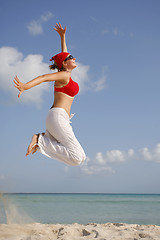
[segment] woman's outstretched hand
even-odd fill
[[[52,28],[56,31],[57,31],[61,38],[62,37],[65,35],[66,31],[66,27],[63,29],[60,23],[58,23],[60,24],[56,23],[55,28]]]
[[[66,27],[63,29],[60,23],[58,23],[60,24],[56,23],[55,28],[53,28],[57,33],[58,31],[59,36],[60,34],[61,42],[61,51],[63,52],[67,52],[66,40],[65,39]]]
[[[20,97],[24,90],[25,90],[24,87],[24,83],[20,82],[19,78],[17,76],[17,74],[13,81],[15,83],[14,87],[16,87],[19,91],[18,97]]]

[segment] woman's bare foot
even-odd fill
[[[39,134],[34,134],[32,137],[31,143],[29,144],[26,155],[27,156],[32,152],[33,155],[37,150],[38,146],[38,138]]]

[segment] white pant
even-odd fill
[[[83,149],[73,133],[72,127],[70,124],[70,120],[69,116],[66,111],[62,108],[53,108],[49,110],[46,120],[46,131],[44,137],[41,133],[39,136],[38,143],[39,148],[38,149],[40,152],[48,157],[56,159],[66,163],[66,164],[73,165],[79,165],[85,160],[86,156]]]

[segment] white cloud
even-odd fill
[[[96,163],[97,161],[98,165],[105,165],[106,163],[105,158],[104,160],[103,156],[101,152],[99,152],[96,154],[95,161]]]
[[[145,160],[151,160],[152,158],[152,156],[148,149],[149,148],[144,148],[140,150],[140,152],[142,156]]]
[[[87,175],[93,175],[93,174],[95,175],[101,173],[102,175],[102,172],[106,174],[113,174],[116,172],[110,167],[104,167],[106,166],[102,167],[97,167],[97,165],[94,165],[90,166],[84,166],[81,168],[83,173]]]
[[[147,147],[143,148],[136,152],[132,149],[127,150],[129,151],[113,150],[107,151],[105,155],[101,152],[97,152],[95,156],[95,158],[91,159],[88,157],[80,167],[80,169],[83,173],[87,175],[100,174],[114,174],[115,170],[111,167],[111,165],[119,163],[124,163],[132,159],[140,161],[140,160],[160,162],[160,144],[157,144],[155,148],[151,150],[150,151]]]
[[[78,67],[73,71],[72,76],[75,81],[79,83],[80,87],[80,91],[82,92],[88,90],[94,91],[97,92],[103,90],[106,86],[107,76],[107,72],[108,68],[109,67],[105,66],[102,68],[101,77],[96,81],[92,81],[89,74],[90,66],[88,65],[84,65],[80,63],[76,63],[78,64]]]
[[[80,168],[82,172],[83,173],[87,175],[100,174],[102,173],[107,175],[110,174],[114,174],[115,172],[115,171],[110,165],[113,163],[123,163],[133,157],[134,153],[133,149],[129,149],[127,152],[123,152],[119,150],[115,150],[107,151],[106,154],[103,155],[101,152],[97,152],[95,158],[91,160],[88,156],[87,158]]]
[[[18,91],[14,86],[13,79],[16,74],[17,74],[21,81],[25,82],[29,81],[35,77],[41,75],[50,71],[47,64],[43,62],[43,56],[41,55],[34,55],[30,54],[24,58],[22,53],[17,50],[17,49],[10,47],[3,47],[1,48],[0,49],[0,66],[1,64],[0,73],[0,90],[10,93],[12,98],[16,101],[16,100],[19,101],[17,97],[18,93]],[[49,90],[49,88],[48,84],[44,83],[44,84],[39,85],[29,91],[24,92],[21,96],[20,102],[21,101],[27,103],[33,103],[39,105],[42,101],[42,96],[44,92]]]
[[[78,67],[75,69],[74,70],[72,74],[73,79],[77,82],[78,82],[80,87],[80,91],[83,91],[88,89],[89,87],[90,79],[89,74],[90,66],[88,65],[84,65],[80,63],[77,63]]]
[[[49,11],[43,15],[41,15],[39,19],[35,20],[32,20],[27,26],[27,27],[29,31],[32,35],[38,35],[43,33],[43,29],[42,27],[43,23],[44,23],[48,21],[55,16],[50,12]]]
[[[42,24],[35,20],[32,20],[28,25],[27,27],[30,33],[34,35],[39,35],[43,33],[43,31]]]
[[[133,149],[129,149],[128,151],[128,155],[129,157],[133,157],[134,155],[134,150]]]
[[[51,73],[48,67],[48,63],[43,62],[43,56],[39,54],[30,54],[25,57],[24,58],[23,53],[19,52],[16,48],[10,47],[0,47],[0,66],[1,64],[0,73],[0,90],[4,92],[9,93],[14,101],[19,101],[17,97],[18,91],[14,86],[13,80],[16,74],[22,82],[27,82],[36,77],[47,73]],[[79,63],[77,68],[74,70],[72,75],[73,79],[79,83],[81,92],[88,90],[94,91],[98,91],[102,90],[105,86],[106,81],[106,77],[104,69],[102,71],[102,76],[98,81],[92,82],[89,75],[90,66]],[[29,90],[24,92],[21,96],[20,101],[25,103],[30,104],[30,103],[35,104],[39,107],[42,102],[43,98],[42,98],[45,91],[51,91],[50,83],[43,83]]]
[[[146,147],[139,150],[140,154],[140,156],[143,160],[147,160],[151,161],[160,162],[160,144],[157,144],[155,148],[151,150],[150,150]]]
[[[97,153],[94,161],[91,161],[89,157],[87,157],[83,164],[80,167],[82,173],[88,175],[93,175],[101,173],[108,174],[114,174],[115,172],[111,167],[107,166],[106,161],[105,163],[102,155],[99,151],[99,153]]]
[[[107,75],[108,67],[106,66],[107,67],[103,67],[102,70],[101,76],[97,81],[93,83],[94,85],[93,84],[94,91],[98,92],[102,90],[106,87]]]
[[[108,163],[109,162],[124,162],[125,161],[125,157],[124,153],[119,150],[114,150],[110,151],[107,151],[106,155]]]

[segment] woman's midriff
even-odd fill
[[[59,92],[54,92],[54,102],[51,108],[56,107],[65,109],[65,110],[68,114],[70,117],[70,112],[72,104],[74,97],[71,97],[63,93]]]

